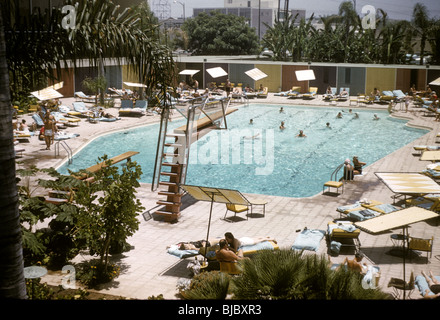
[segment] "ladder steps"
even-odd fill
[[[178,177],[179,175],[178,173],[168,172],[160,172],[161,175],[167,176]]]
[[[156,202],[157,204],[169,206],[179,206],[181,205],[180,201],[179,203],[168,201],[160,200]]]

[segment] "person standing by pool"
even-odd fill
[[[54,118],[50,113],[46,113],[46,115],[44,125],[44,133],[46,145],[46,150],[50,150],[50,145],[53,143],[54,139],[54,135],[57,129],[55,123]]]
[[[344,168],[343,177],[342,179],[347,181],[352,180],[353,180],[354,173],[354,169],[350,162],[350,159],[347,158],[344,163]]]

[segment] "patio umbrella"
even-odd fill
[[[262,79],[268,76],[266,74],[257,68],[255,68],[250,70],[249,70],[244,73],[246,74],[254,80],[257,81]]]
[[[145,84],[137,83],[128,82],[124,82],[124,84],[128,86],[135,87],[146,88],[147,86]]]
[[[32,92],[30,93],[39,100],[42,101],[59,98],[63,97],[63,95],[51,87],[48,87],[41,90]]]
[[[212,78],[216,78],[228,75],[228,74],[225,70],[220,67],[216,67],[214,68],[206,69],[206,71],[210,74]]]
[[[440,86],[440,77],[435,80],[429,83],[429,85],[433,85]]]
[[[188,75],[192,76],[200,71],[201,70],[184,69],[186,70],[184,70],[178,73],[181,75]]]
[[[409,225],[433,218],[438,217],[437,213],[420,207],[414,206],[383,215],[370,219],[359,222],[354,222],[355,226],[364,231],[373,235],[392,230],[402,228],[404,240],[408,235],[408,229]],[[405,282],[405,265],[406,263],[405,258],[406,254],[405,241],[403,241],[403,281]],[[405,300],[405,289],[403,292],[403,297]]]
[[[295,71],[296,76],[298,81],[302,81],[315,80],[316,78],[314,72],[315,71],[308,69],[310,70],[299,70]]]

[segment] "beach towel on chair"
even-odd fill
[[[319,248],[320,242],[324,236],[325,235],[325,231],[324,230],[314,229],[305,229],[299,234],[294,243],[291,249],[294,250],[304,250],[317,251]]]

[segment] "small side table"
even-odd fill
[[[268,201],[260,199],[255,199],[257,200],[252,200],[250,201],[251,205],[251,218],[253,214],[253,207],[256,206],[263,206],[263,216],[265,216],[265,207],[268,202]]]

